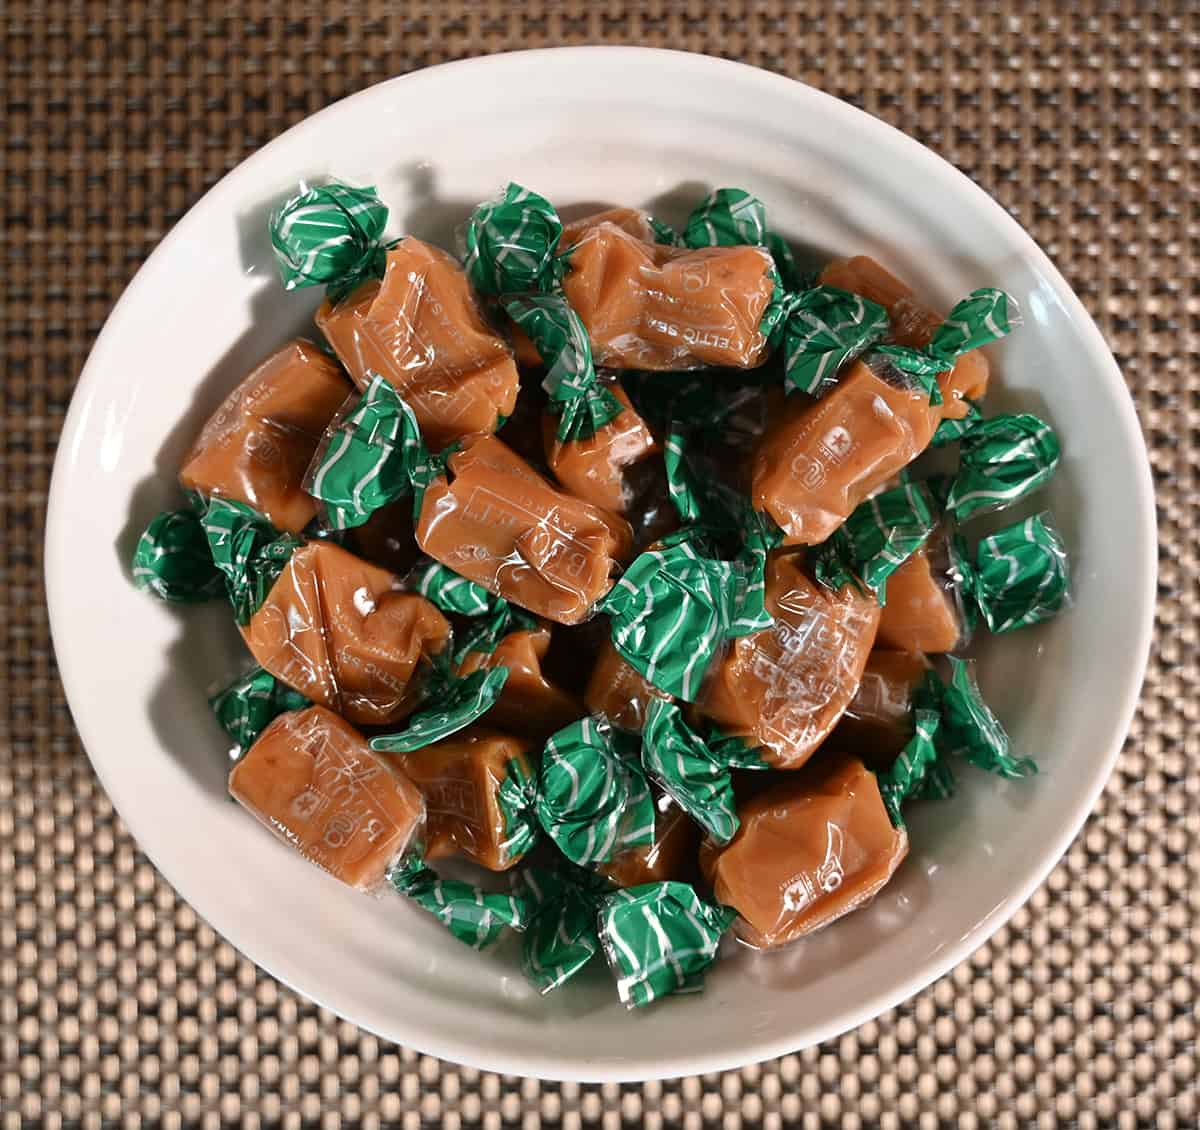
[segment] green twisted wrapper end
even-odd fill
[[[531,907],[528,898],[519,892],[508,894],[492,892],[459,880],[444,879],[425,865],[419,853],[414,853],[393,868],[387,877],[395,890],[413,900],[420,907],[437,917],[457,939],[476,949],[482,950],[498,941],[505,929],[524,930],[528,924]]]
[[[600,950],[599,921],[601,902],[608,889],[607,881],[589,870],[564,866],[553,869],[533,866],[525,868],[519,877],[532,910],[523,941],[522,965],[526,978],[543,994],[558,988],[584,968]]]
[[[510,673],[507,667],[499,666],[491,669],[481,669],[463,677],[455,677],[436,669],[423,697],[431,705],[412,714],[403,729],[394,733],[372,737],[369,743],[373,750],[384,752],[411,752],[425,747],[459,732],[476,721],[495,705]]]
[[[947,508],[961,522],[974,515],[1003,509],[1015,503],[1043,485],[1052,477],[1060,459],[1060,444],[1052,427],[1033,414],[1005,415],[978,420],[961,438],[960,467],[948,495]]]
[[[415,469],[426,455],[415,413],[386,379],[374,373],[356,406],[330,429],[306,476],[305,490],[324,504],[329,525],[337,530],[363,525],[375,511],[410,492]]]
[[[367,278],[383,276],[386,249],[381,242],[389,211],[373,187],[358,188],[336,182],[308,189],[287,201],[270,216],[268,230],[281,278],[287,290],[322,284],[327,285],[329,297],[335,301]]]
[[[278,532],[265,517],[243,503],[220,499],[210,499],[203,518],[203,524],[213,563],[224,577],[227,592],[239,625],[246,625],[265,600],[293,554],[303,543],[299,538]]]
[[[884,338],[889,328],[889,318],[884,307],[858,295],[831,286],[816,286],[790,297],[783,319],[783,341],[785,376],[785,388],[790,392],[800,391],[818,398],[835,385],[841,366]]]
[[[504,864],[523,857],[537,841],[539,830],[535,810],[537,786],[536,779],[528,773],[521,759],[514,758],[507,763],[505,776],[498,789],[497,800],[504,822],[504,835],[499,845],[501,859]]]
[[[1013,524],[984,539],[979,543],[973,568],[958,567],[964,574],[964,587],[993,633],[1001,634],[1051,619],[1070,604],[1070,568],[1064,542],[1045,514],[1039,514]]]
[[[718,844],[727,844],[737,832],[739,825],[731,774],[732,769],[763,769],[768,767],[760,752],[737,737],[722,734],[714,727],[704,736],[688,726],[678,705],[656,698],[650,703],[642,736],[642,759],[647,773]]]
[[[222,574],[214,564],[201,519],[192,508],[161,512],[153,518],[139,538],[132,559],[132,576],[136,587],[171,603],[200,603],[220,596],[224,590]]]
[[[948,752],[961,757],[973,765],[1006,778],[1016,779],[1036,774],[1037,766],[1031,758],[1016,758],[1011,755],[1009,737],[1001,724],[984,701],[968,662],[950,655],[951,679],[940,688],[941,734]]]
[[[960,441],[974,429],[983,419],[982,414],[975,404],[968,401],[963,401],[966,406],[966,412],[963,417],[956,419],[946,418],[941,421],[935,431],[930,443],[930,447],[941,447]]]
[[[660,547],[640,554],[597,607],[611,617],[612,640],[617,650],[644,678],[663,691],[691,702],[697,695],[706,669],[723,642],[732,637],[744,582],[735,564],[708,556],[707,540],[700,531],[689,527],[663,539]]]
[[[704,974],[715,960],[720,938],[737,916],[732,909],[707,902],[688,883],[665,881],[617,891],[606,897],[601,909],[600,940],[615,977],[620,998],[629,1007],[644,1007],[665,996],[678,991],[698,991],[702,986]]]
[[[750,245],[765,246],[768,238],[765,207],[757,197],[739,188],[722,188],[712,191],[690,214],[681,238],[684,246],[695,249],[704,247]]]
[[[547,370],[543,386],[549,395],[549,409],[558,415],[557,438],[562,442],[589,438],[622,413],[622,404],[597,378],[588,335],[582,321],[560,293],[512,297],[504,303],[507,314],[532,340]]]
[[[914,734],[886,772],[878,774],[878,783],[882,799],[894,826],[904,829],[905,825],[902,815],[902,807],[906,801],[923,795],[930,773],[939,762],[939,754],[935,740],[942,721],[936,709],[918,707],[914,712]],[[938,779],[944,783],[949,770],[944,764]],[[949,776],[950,787],[953,788],[953,777]]]
[[[889,368],[906,376],[928,397],[931,405],[941,405],[943,399],[937,379],[938,375],[953,368],[953,361],[942,359],[922,350],[899,345],[881,344],[872,347],[865,358],[868,364],[875,368],[883,367],[885,374]]]
[[[1001,339],[1023,323],[1015,299],[1004,291],[994,288],[979,288],[956,304],[932,336],[928,349],[931,354],[942,359],[953,361],[963,354]]]
[[[835,591],[850,583],[871,591],[881,605],[886,604],[886,580],[926,541],[936,525],[936,502],[925,484],[911,481],[877,495],[858,506],[842,526],[814,553],[814,575],[818,582]]]
[[[465,270],[474,288],[484,295],[496,296],[526,293],[546,293],[559,289],[564,271],[564,259],[557,254],[563,227],[556,211],[544,197],[515,183],[509,183],[501,199],[485,202],[477,207],[467,223]]]
[[[647,221],[651,229],[655,244],[665,246],[680,246],[680,236],[672,226],[651,216],[647,216]]]
[[[592,716],[568,724],[545,741],[538,781],[537,816],[543,830],[567,859],[580,866],[609,861],[623,850],[652,844],[655,824],[653,799],[638,756],[637,739]]]
[[[428,599],[442,612],[472,617],[488,615],[501,603],[508,604],[501,598],[495,596],[478,584],[460,575],[441,563],[431,560],[416,567],[409,575],[408,587]]]
[[[263,668],[258,667],[234,681],[208,699],[210,707],[220,726],[235,743],[230,755],[236,760],[246,752],[262,732],[279,714],[308,707],[311,700],[289,687]]]

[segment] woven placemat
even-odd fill
[[[1200,590],[1200,273],[1200,16],[1196,4],[861,4],[758,2],[375,3],[306,0],[279,4],[131,3],[1,4],[4,158],[3,417],[0,421],[0,607],[5,671],[0,749],[0,1127],[359,1127],[922,1125],[1196,1125],[1197,892],[1200,888]],[[300,117],[377,80],[448,59],[504,49],[584,41],[676,47],[735,57],[819,85],[916,136],[972,175],[1026,226],[1059,264],[1114,345],[1152,447],[1162,542],[1158,638],[1140,709],[1118,769],[1085,830],[1030,904],[973,957],[918,997],[835,1042],[735,1073],[626,1087],[539,1084],[455,1067],[376,1040],[285,990],[216,937],[154,872],[115,816],[75,735],[56,675],[41,592],[41,524],[55,443],[77,374],[113,300],[166,230],[221,174]]]

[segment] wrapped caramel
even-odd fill
[[[878,647],[870,653],[857,690],[828,741],[833,748],[856,751],[873,767],[888,764],[905,746],[913,736],[915,695],[932,669],[928,659],[919,652],[894,651]]]
[[[886,603],[881,612],[877,642],[879,647],[905,652],[944,653],[954,650],[967,635],[963,607],[952,559],[950,539],[945,527],[941,526],[926,542],[909,556],[888,579]]]
[[[352,390],[339,366],[309,342],[296,339],[268,358],[240,383],[205,424],[182,463],[179,478],[182,485],[205,496],[239,501],[261,512],[278,529],[298,534],[317,513],[317,502],[302,490],[304,475],[327,425]]]
[[[875,777],[854,757],[816,763],[739,806],[740,829],[729,844],[721,850],[706,844],[700,862],[719,902],[738,911],[735,932],[746,944],[762,949],[776,948],[808,935],[869,902],[892,876],[908,851],[907,834],[891,822]]]
[[[628,848],[616,854],[611,861],[597,865],[598,872],[618,887],[630,888],[656,882],[690,880],[697,869],[700,830],[684,811],[664,796],[656,804],[654,839],[650,844]]]
[[[671,700],[671,696],[648,681],[623,658],[609,638],[601,643],[586,689],[585,703],[589,711],[607,717],[617,728],[636,733],[642,731],[650,703],[656,699]]]

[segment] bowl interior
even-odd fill
[[[622,49],[587,49],[497,57],[430,70],[371,89],[306,121],[240,166],[186,216],[132,282],[95,348],[71,411],[55,471],[47,536],[47,578],[55,643],[71,706],[90,755],[121,814],[155,864],[214,927],[272,973],[338,1013],[385,1036],[447,1058],[505,1071],[582,1079],[635,1078],[714,1070],[780,1053],[837,1033],[911,994],[983,941],[1027,896],[1069,842],[1103,784],[1128,724],[1146,658],[1153,587],[1153,513],[1144,448],[1121,377],[1097,332],[1058,274],[1002,210],[945,163],[876,120],[800,85],[747,68],[694,56]],[[134,591],[126,573],[131,548],[149,516],[175,500],[174,472],[191,437],[228,390],[266,353],[309,324],[316,293],[284,294],[276,277],[264,228],[268,211],[304,177],[375,183],[392,209],[391,226],[449,246],[473,204],[515,178],[563,205],[640,204],[676,223],[710,187],[738,184],[763,197],[773,225],[814,256],[867,252],[943,306],[979,285],[999,285],[1017,297],[1027,324],[993,351],[999,381],[988,408],[1035,410],[1059,427],[1064,455],[1057,479],[1022,512],[1050,509],[1074,556],[1075,609],[1052,624],[986,641],[978,648],[984,690],[1021,752],[1036,756],[1044,772],[1031,782],[1007,783],[964,770],[960,797],[913,813],[911,857],[873,905],[806,943],[774,956],[738,951],[714,970],[705,993],[629,1016],[603,973],[542,999],[525,984],[513,944],[483,956],[452,942],[437,924],[396,897],[362,898],[295,858],[225,797],[226,743],[207,710],[205,692],[237,671],[243,648],[224,608],[172,609]]]

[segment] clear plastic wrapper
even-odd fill
[[[454,674],[447,651],[443,650],[432,657],[431,670],[420,686],[419,708],[406,719],[403,728],[396,732],[375,735],[371,739],[371,748],[377,751],[405,753],[428,747],[466,729],[495,707],[507,682],[509,671],[504,667],[476,671],[462,677]]]
[[[869,902],[888,881],[908,852],[907,833],[892,824],[875,775],[853,756],[817,762],[739,805],[740,829],[724,849],[707,842],[701,850],[701,864],[717,901],[736,910],[735,935],[754,948],[767,949],[783,946],[816,931]]]
[[[418,838],[424,821],[424,801],[413,783],[370,750],[364,738],[342,718],[320,706],[279,715],[230,771],[229,792],[279,838],[309,860],[352,887],[371,892],[381,886],[388,871]]]
[[[309,341],[294,340],[261,363],[233,391],[204,425],[180,467],[179,479],[183,487],[209,497],[237,500],[259,511],[279,530],[298,534],[317,515],[317,503],[303,489],[304,475],[325,429],[353,389],[338,365]]]
[[[1017,502],[1049,481],[1057,467],[1060,456],[1060,445],[1054,430],[1044,421],[1032,414],[1004,415],[977,420],[960,438],[960,464],[947,496],[945,509],[961,522],[975,515],[1001,510]]]
[[[654,840],[649,844],[631,847],[619,852],[609,861],[596,865],[596,870],[617,887],[628,888],[664,881],[690,881],[696,876],[700,833],[698,825],[665,794],[659,794],[655,804]]]
[[[558,623],[575,624],[591,615],[597,603],[612,587],[615,564],[629,552],[633,533],[624,519],[557,490],[494,436],[469,436],[447,457],[445,473],[435,475],[422,496],[415,537],[423,551],[468,579],[530,611]]]
[[[716,722],[723,733],[743,738],[749,745],[761,747],[763,758],[777,768],[797,769],[812,755],[830,733],[855,694],[874,641],[881,611],[874,597],[849,584],[834,592],[811,579],[797,553],[773,553],[766,571],[766,606],[774,618],[774,626],[735,640],[711,670],[696,703],[701,711]]]
[[[655,700],[673,701],[672,696],[661,690],[648,681],[623,658],[609,638],[601,642],[587,686],[584,702],[589,711],[606,717],[617,728],[634,733],[640,733],[644,727],[648,706]]]
[[[535,773],[529,743],[482,726],[473,726],[448,738],[409,752],[379,752],[381,759],[402,772],[419,788],[425,802],[424,860],[429,861],[460,855],[492,871],[506,870],[518,862],[536,839],[536,824],[532,822],[528,799]]]
[[[951,537],[945,525],[939,524],[924,544],[917,548],[887,579],[886,603],[882,608],[877,639],[877,647],[903,652],[920,652],[933,655],[950,652],[965,644],[970,634]]]
[[[521,871],[521,893],[530,906],[530,920],[523,939],[523,970],[527,979],[543,994],[559,988],[579,972],[600,952],[599,928],[599,908],[610,886],[603,877],[585,869],[564,866],[546,867],[531,865]]]
[[[869,655],[858,688],[829,739],[831,748],[853,751],[861,756],[871,768],[887,766],[912,738],[915,697],[932,668],[928,660],[922,653],[891,650],[877,647]]]
[[[311,704],[307,698],[289,687],[263,668],[256,667],[209,697],[209,705],[219,724],[233,742],[231,757],[235,761],[247,751],[262,732],[279,714],[295,710],[302,710]]]

